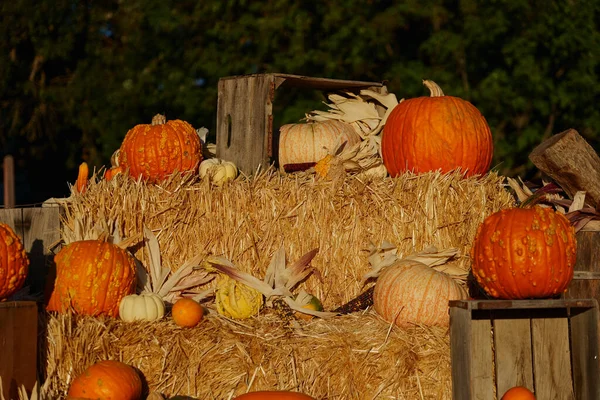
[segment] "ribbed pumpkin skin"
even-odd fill
[[[383,163],[392,177],[410,171],[417,173],[440,170],[444,173],[460,168],[468,176],[487,173],[490,167],[493,151],[493,143],[490,129],[485,119],[478,109],[469,102],[453,96],[443,96],[439,97],[419,97],[403,101],[392,110],[384,127],[382,135],[382,153]]]
[[[57,272],[54,288],[47,306],[48,311],[66,312],[71,305],[76,313],[95,316],[102,315],[108,315],[114,317],[118,315],[120,302],[124,296],[134,293],[136,284],[136,274],[134,258],[126,251],[113,244],[98,240],[85,240],[71,243],[60,250],[54,258]]]
[[[101,361],[89,367],[71,383],[68,393],[68,397],[72,398],[114,400],[137,400],[141,398],[142,394],[142,382],[140,377],[134,368],[124,363],[110,360]]]
[[[287,164],[315,163],[327,155],[329,151],[333,150],[340,136],[347,140],[347,148],[359,143],[361,139],[352,126],[340,121],[324,121],[322,122],[316,122],[297,124],[290,124],[284,125],[280,128],[279,151],[279,165],[283,166]]]
[[[519,299],[546,298],[561,294],[572,280],[576,258],[576,239],[574,229],[565,216],[548,208],[537,206],[529,209],[523,208],[505,209],[488,216],[478,229],[471,252],[472,264],[472,271],[479,285],[492,297],[502,299]]]
[[[305,394],[296,392],[282,391],[259,391],[255,392],[251,392],[243,394],[234,398],[234,400],[314,400],[314,398]]]
[[[467,299],[467,293],[456,281],[446,274],[435,270],[421,262],[404,260],[392,266],[385,268],[377,280],[373,294],[373,305],[376,312],[385,320],[402,327],[414,324],[432,326],[449,326],[448,301],[453,300]]]
[[[7,298],[19,290],[23,285],[28,272],[29,260],[20,239],[8,225],[0,223],[0,300]]]
[[[151,183],[155,183],[164,179],[177,171],[181,173],[191,172],[195,173],[202,159],[202,146],[199,136],[189,123],[179,120],[172,120],[165,123],[153,125],[149,124],[140,124],[128,131],[121,145],[119,153],[119,165],[129,171],[129,175],[135,178],[141,177]]]

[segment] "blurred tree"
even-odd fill
[[[534,146],[553,133],[575,127],[592,145],[599,147],[599,114],[594,103],[600,93],[598,82],[600,35],[598,28],[600,2],[575,0],[347,0],[342,8],[338,2],[218,0],[104,0],[99,2],[67,0],[16,0],[2,3],[0,30],[0,153],[15,155],[21,176],[18,202],[37,201],[67,193],[66,181],[75,180],[77,165],[84,159],[97,168],[107,163],[129,128],[148,121],[158,112],[208,128],[214,137],[219,77],[253,73],[276,72],[344,79],[384,81],[399,98],[427,95],[420,81],[425,78],[435,80],[448,95],[460,96],[473,102],[488,119],[496,142],[494,163],[502,174],[534,176],[535,170],[526,157]],[[278,91],[275,125],[296,121],[316,107],[322,108],[323,95],[312,91]],[[52,165],[51,174],[40,172]]]

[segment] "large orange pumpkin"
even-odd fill
[[[504,299],[518,299],[545,298],[559,295],[565,290],[572,279],[576,255],[576,239],[574,229],[565,216],[549,208],[536,206],[531,208],[517,208],[505,209],[488,216],[478,229],[471,252],[473,274],[478,284],[492,297]]]
[[[4,299],[12,295],[22,287],[27,276],[29,264],[29,260],[20,239],[8,225],[0,223],[0,300]]]
[[[137,400],[141,398],[142,394],[142,382],[140,376],[134,368],[127,364],[118,361],[108,360],[97,362],[89,367],[80,375],[75,378],[68,391],[68,398],[94,399],[107,400]]]
[[[285,391],[257,391],[243,394],[234,398],[234,400],[314,400],[314,398],[305,394],[297,392]]]
[[[397,263],[384,269],[376,282],[373,294],[373,306],[376,312],[384,319],[399,326],[422,325],[449,326],[448,301],[453,300],[458,300],[467,298],[467,292],[450,276],[444,272],[440,272],[420,262],[413,260],[402,260]]]
[[[459,98],[445,95],[437,84],[427,80],[423,83],[431,91],[431,97],[419,97],[400,102],[391,112],[383,129],[381,146],[383,163],[392,177],[408,171],[419,173],[440,170],[444,173],[460,168],[468,176],[483,174],[489,170],[492,158],[493,146],[491,132],[485,119],[476,107],[469,102]]]
[[[281,167],[291,164],[298,164],[315,163],[325,157],[329,152],[333,151],[339,141],[346,141],[347,148],[352,146],[360,142],[361,138],[351,125],[337,120],[331,120],[329,121],[324,121],[283,125],[280,129],[279,148],[278,160]]]
[[[58,311],[63,312],[72,307],[75,312],[88,315],[107,315],[115,317],[118,315],[120,301],[124,296],[134,293],[136,285],[136,272],[134,258],[125,250],[113,244],[99,240],[86,240],[71,243],[60,250],[54,258],[56,265],[56,278],[53,291],[47,306],[47,311]]]
[[[152,183],[163,180],[175,172],[186,173],[191,172],[195,173],[202,159],[202,145],[198,134],[190,124],[184,121],[178,120],[167,121],[163,115],[158,114],[153,119],[151,124],[140,124],[128,131],[121,145],[119,152],[119,165],[129,172],[135,179],[139,177]]]

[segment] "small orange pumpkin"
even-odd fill
[[[536,400],[535,395],[528,389],[522,386],[511,387],[502,397],[501,400]]]
[[[503,299],[519,299],[546,298],[561,294],[572,280],[576,255],[576,239],[574,229],[565,216],[549,208],[535,206],[531,208],[514,208],[501,210],[487,217],[479,227],[471,250],[472,272],[478,284],[491,297]]]
[[[314,398],[305,394],[297,392],[285,391],[258,391],[254,392],[251,392],[240,395],[234,398],[234,400],[314,400]]]
[[[135,291],[136,283],[135,259],[127,251],[111,243],[99,240],[86,240],[71,243],[61,249],[54,258],[56,265],[56,277],[53,290],[47,306],[48,311],[66,312],[71,306],[76,313],[95,316],[100,315],[118,316],[119,306],[121,299]]]
[[[7,224],[0,223],[0,300],[7,298],[19,290],[23,285],[28,272],[29,260],[20,239],[12,229]]]
[[[189,123],[179,120],[167,121],[163,115],[157,114],[152,120],[151,124],[140,124],[128,131],[121,145],[118,155],[118,163],[132,176],[137,179],[139,177],[151,183],[163,180],[175,172],[184,173],[195,173],[202,159],[202,143],[197,133]]]
[[[181,327],[194,327],[201,321],[204,315],[204,309],[199,303],[189,298],[182,298],[177,300],[173,306],[171,311],[174,322]]]
[[[142,394],[142,382],[140,376],[134,368],[127,364],[118,361],[106,360],[96,363],[89,367],[80,375],[75,378],[68,391],[68,398],[97,399],[126,400],[137,400],[141,398]]]
[[[419,173],[439,170],[443,173],[460,168],[468,176],[486,173],[489,169],[492,160],[493,146],[491,131],[485,119],[478,109],[469,102],[460,98],[444,95],[440,87],[432,81],[425,80],[424,85],[431,91],[431,97],[419,97],[400,102],[391,112],[383,129],[381,146],[383,163],[392,177],[408,171]]]
[[[121,166],[115,166],[117,167],[112,167],[109,169],[107,169],[104,175],[104,178],[108,181],[112,180],[116,175],[121,173],[124,172],[124,168]]]

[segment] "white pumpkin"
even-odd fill
[[[201,162],[199,169],[199,175],[201,179],[209,176],[211,183],[217,186],[221,186],[227,181],[235,179],[239,173],[237,167],[233,162],[215,158],[210,158]]]
[[[154,321],[163,318],[165,311],[165,307],[163,299],[158,295],[154,293],[144,293],[139,295],[130,295],[123,297],[119,305],[119,315],[122,320],[126,322],[141,321]]]

